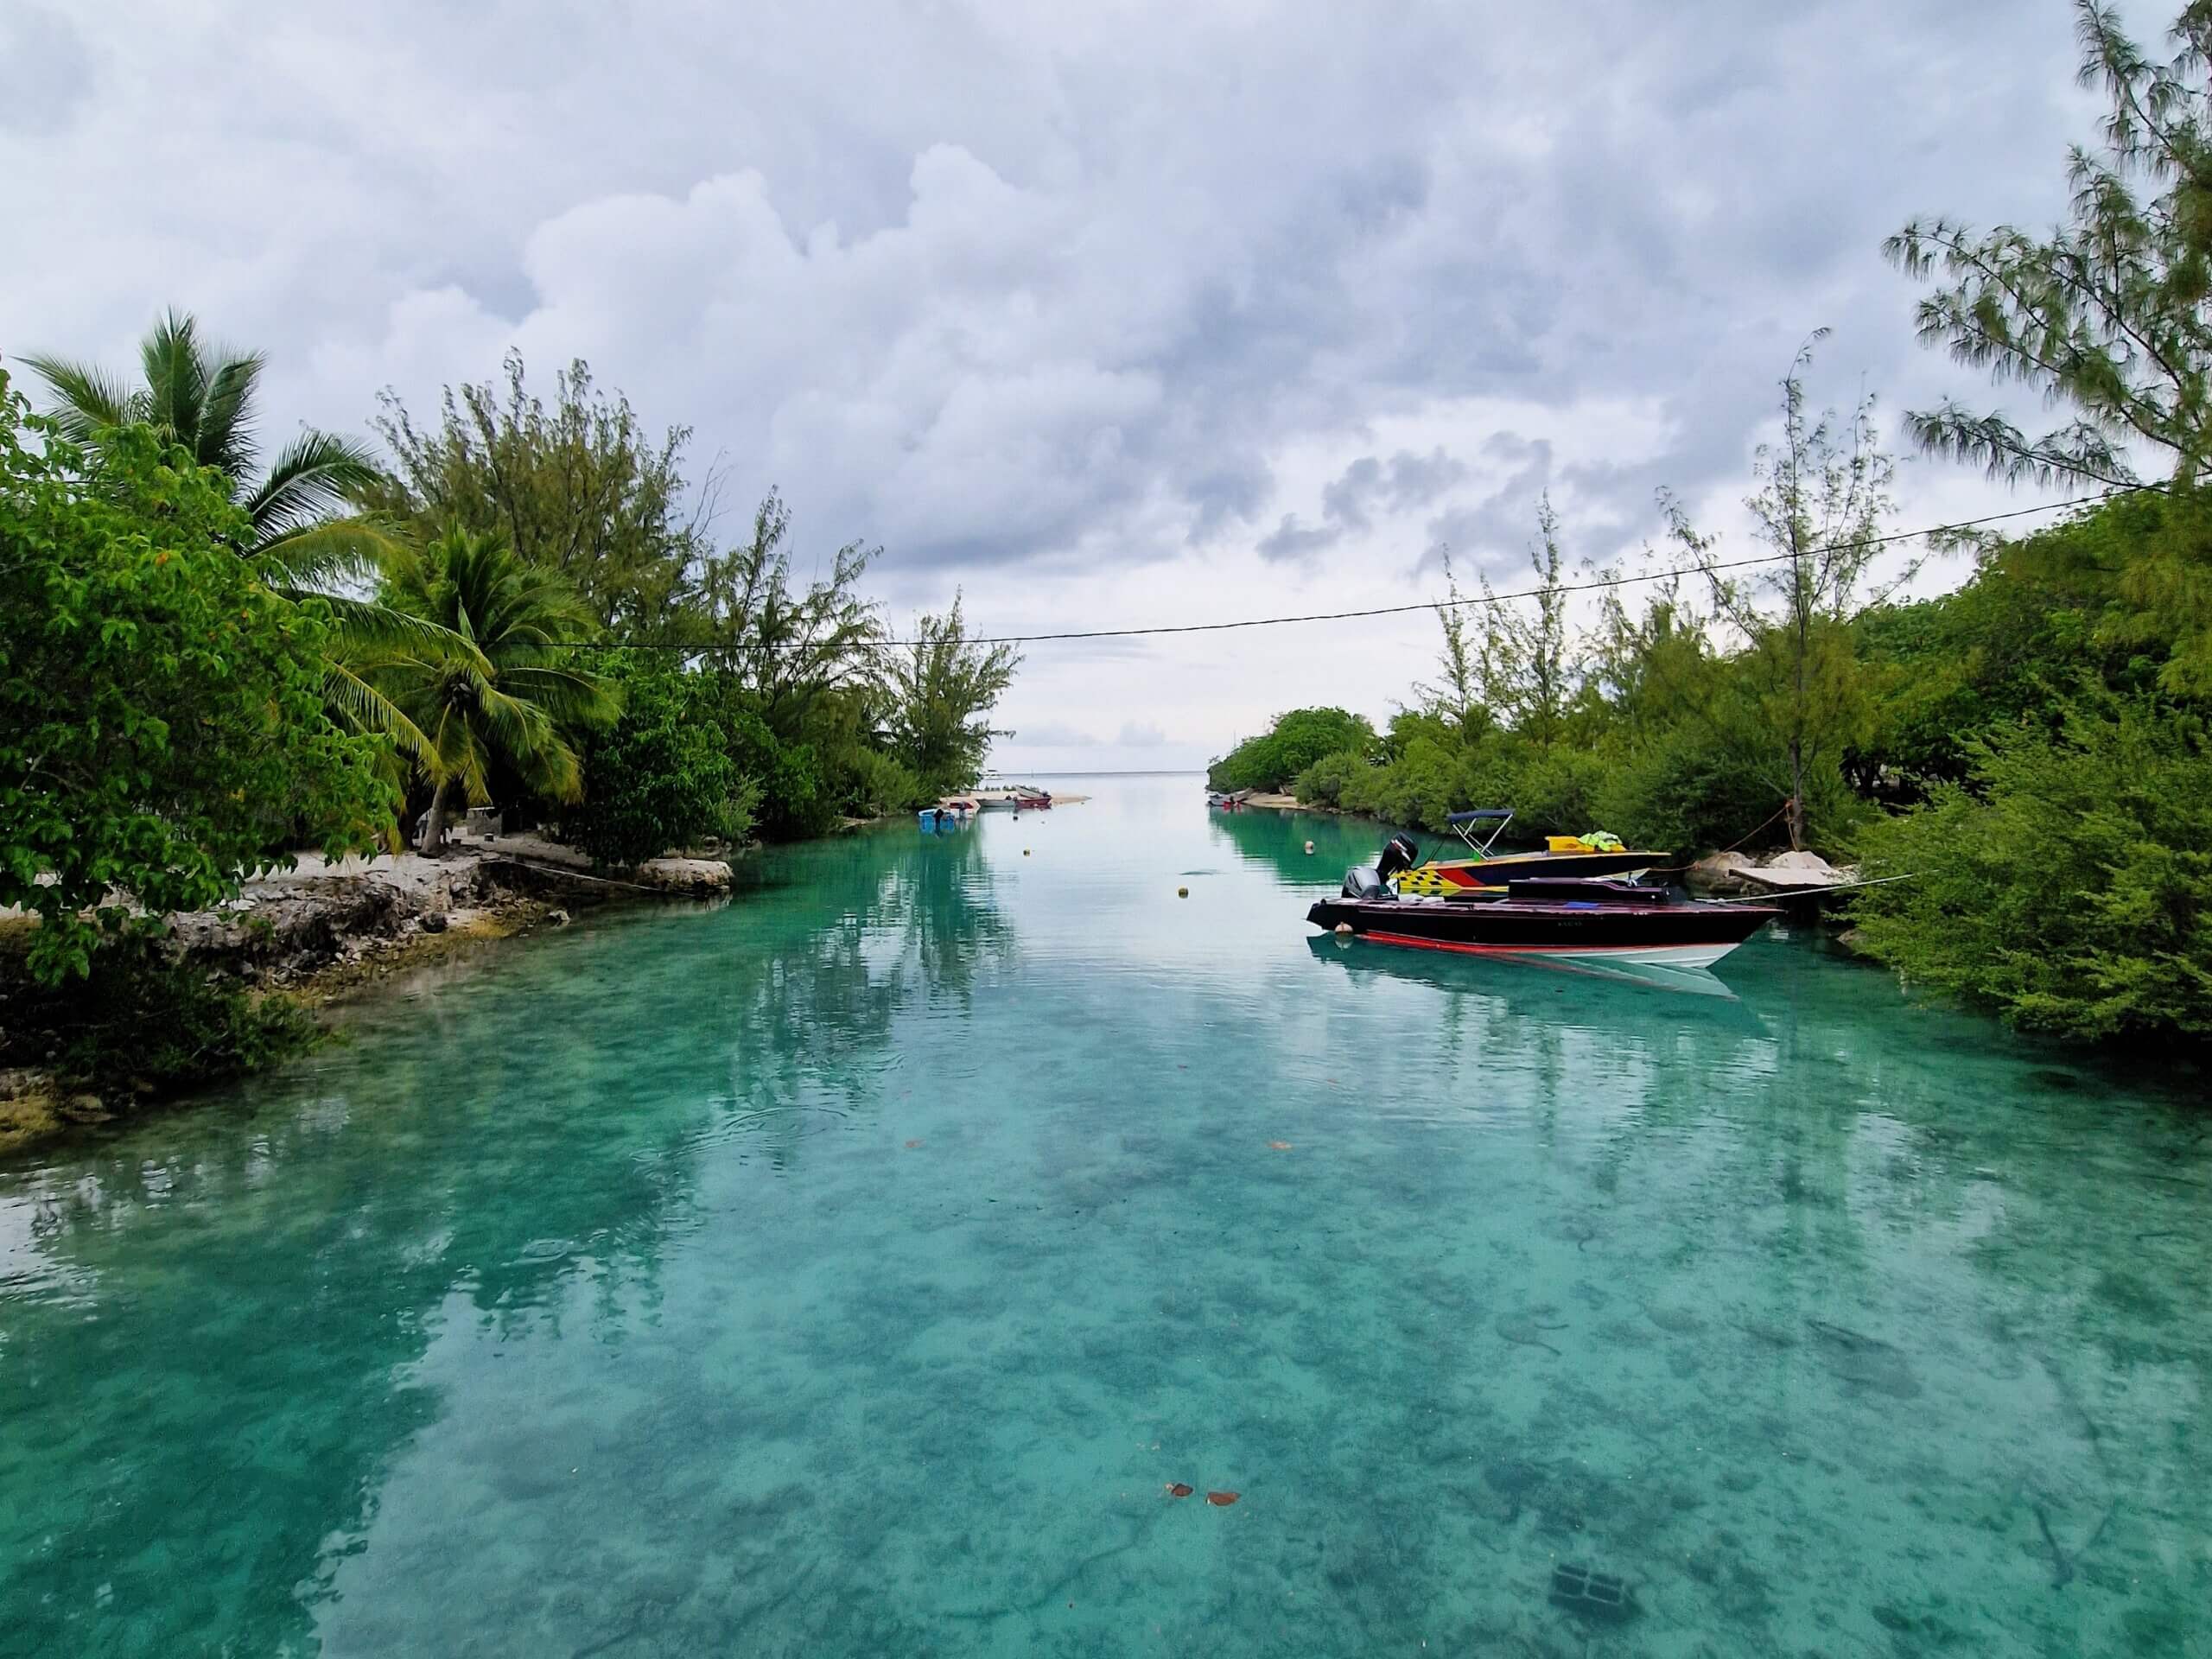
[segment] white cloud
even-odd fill
[[[126,360],[138,331],[171,302],[272,354],[270,419],[359,428],[387,383],[419,409],[518,346],[541,378],[578,354],[652,422],[692,425],[696,461],[723,458],[734,499],[780,484],[807,546],[878,541],[894,608],[942,605],[961,583],[978,625],[1070,628],[1319,609],[1417,595],[1435,543],[1487,570],[1513,570],[1548,487],[1577,554],[1611,555],[1649,533],[1659,482],[1726,520],[1789,353],[1812,326],[1834,324],[1820,390],[1848,403],[1863,372],[1898,409],[1971,380],[1910,340],[1910,289],[1878,258],[1880,236],[1923,208],[2037,223],[2061,207],[2064,142],[2088,130],[2063,8],[1880,0],[1776,9],[1728,0],[1630,15],[1279,4],[828,6],[738,16],[687,0],[601,7],[454,9],[420,0],[275,19],[242,0],[77,8],[20,0],[0,20],[0,223],[28,250],[0,272],[0,346]],[[1430,650],[1419,620],[1408,629],[1186,636],[1134,647],[1035,646],[1005,723],[1098,735],[1099,765],[1213,752],[1280,707],[1329,699],[1383,713]],[[1906,512],[1954,512],[1988,495],[1944,468],[1906,469]]]

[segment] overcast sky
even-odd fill
[[[385,0],[375,6],[3,0],[0,36],[0,355],[45,350],[129,364],[135,339],[167,304],[270,355],[268,423],[360,429],[387,385],[419,410],[518,346],[540,380],[578,354],[656,425],[690,424],[698,468],[719,454],[739,502],[779,485],[793,507],[803,561],[854,538],[883,544],[878,586],[899,619],[964,592],[971,620],[995,632],[1180,621],[1398,602],[1435,592],[1434,548],[1517,586],[1540,492],[1549,488],[1573,557],[1614,558],[1655,533],[1654,488],[1669,484],[1710,523],[1732,527],[1780,375],[1809,330],[1829,326],[1812,388],[1822,402],[1878,392],[1886,421],[1949,390],[1989,402],[1976,378],[1913,340],[1911,287],[1879,258],[1879,241],[1916,211],[2043,226],[2063,208],[2064,147],[2091,130],[2063,0],[1689,0],[1668,6],[1252,3],[811,5]],[[1001,758],[1034,770],[1196,765],[1284,707],[1339,701],[1382,718],[1433,655],[1433,617],[1153,642],[1034,647],[1001,716],[1020,734]],[[2018,503],[1955,467],[1909,459],[1899,475],[1902,525]]]

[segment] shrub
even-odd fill
[[[2202,717],[2137,702],[2072,710],[2058,734],[2024,725],[1972,746],[1972,788],[1939,784],[1924,807],[1866,828],[1858,842],[1867,874],[1911,874],[1912,880],[1862,890],[1854,907],[1863,948],[1912,982],[2001,1014],[2018,1026],[2082,1039],[2171,1031],[2200,1040],[2212,1035],[2212,753]]]
[[[149,940],[130,938],[115,942],[92,956],[86,976],[63,988],[39,984],[16,960],[0,969],[0,984],[10,1013],[0,1054],[8,1064],[43,1065],[67,1088],[89,1089],[110,1097],[137,1091],[162,1092],[247,1073],[302,1052],[322,1035],[312,1016],[296,1001],[281,994],[257,994],[191,964],[170,962]]]
[[[1378,743],[1373,727],[1364,718],[1335,707],[1293,710],[1278,717],[1268,733],[1246,740],[1209,767],[1209,786],[1217,789],[1272,789],[1283,785],[1325,755],[1347,750],[1370,753]]]
[[[737,841],[749,832],[758,791],[738,771],[721,730],[699,694],[696,677],[673,668],[659,666],[623,671],[624,712],[613,726],[583,745],[584,801],[562,816],[567,837],[602,866],[630,866],[715,835]]]
[[[848,804],[857,815],[871,816],[913,809],[937,800],[938,793],[898,758],[877,750],[860,747],[849,755],[850,779],[848,785]]]
[[[1341,805],[1345,790],[1374,769],[1367,757],[1357,750],[1344,749],[1324,755],[1300,772],[1292,784],[1291,792],[1303,804],[1331,807]]]

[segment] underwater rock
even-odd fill
[[[1888,1343],[1822,1320],[1808,1319],[1806,1324],[1815,1340],[1814,1348],[1833,1374],[1855,1387],[1899,1400],[1916,1398],[1922,1391],[1902,1352]]]

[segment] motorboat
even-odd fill
[[[1401,872],[1394,883],[1400,893],[1449,896],[1463,889],[1498,887],[1521,876],[1586,878],[1641,876],[1654,868],[1667,868],[1670,853],[1627,849],[1609,836],[1553,836],[1544,851],[1499,852],[1493,849],[1514,815],[1511,809],[1481,809],[1447,815],[1446,823],[1468,849],[1469,857],[1427,861]]]
[[[1347,871],[1339,896],[1313,904],[1306,918],[1314,926],[1381,944],[1498,957],[1527,956],[1580,963],[1631,963],[1671,968],[1709,968],[1783,912],[1777,906],[1690,900],[1665,887],[1589,877],[1527,877],[1452,894],[1408,893],[1391,879],[1416,866],[1418,849],[1402,835],[1387,844],[1376,867]]]
[[[1051,807],[1053,798],[1049,791],[1030,785],[1005,785],[979,791],[975,796],[980,810],[1008,810],[1017,812],[1027,810],[1046,810]]]

